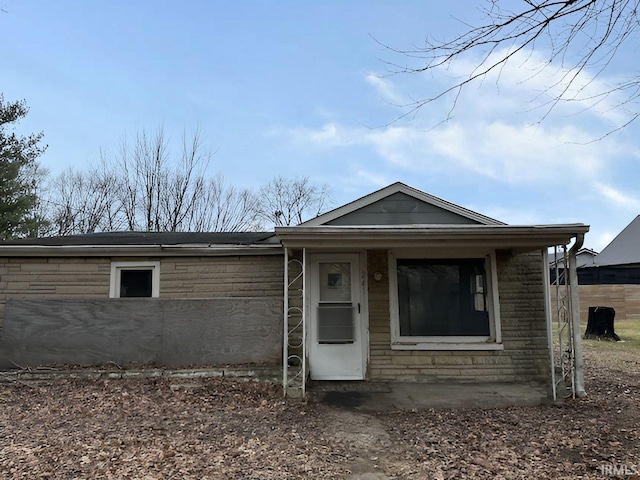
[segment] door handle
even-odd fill
[[[362,304],[358,303],[358,312],[360,315],[361,311],[361,305]]]

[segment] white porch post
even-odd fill
[[[307,335],[307,279],[306,271],[307,267],[307,249],[303,247],[302,258],[302,270],[303,274],[302,291],[302,367],[302,384],[301,386],[302,392],[303,399],[306,395],[307,367],[308,354]]]
[[[579,286],[576,266],[577,262],[576,253],[582,245],[584,240],[584,235],[580,235],[576,237],[576,241],[569,252],[569,279],[572,310],[572,321],[574,348],[574,354],[575,392],[577,397],[585,397],[586,393],[584,385],[583,354],[581,339],[580,309],[579,300]]]
[[[283,359],[282,372],[283,378],[282,382],[283,386],[283,393],[286,397],[287,392],[288,376],[288,332],[289,328],[288,324],[289,300],[289,253],[288,248],[284,248],[284,294],[283,325]]]

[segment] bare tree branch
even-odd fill
[[[318,187],[312,184],[308,177],[299,177],[291,180],[280,176],[275,178],[269,183],[261,188],[260,193],[261,200],[260,211],[260,216],[265,222],[278,226],[288,226],[300,224],[306,219],[314,217],[324,212],[331,200],[328,185]]]
[[[48,216],[52,219],[49,234],[65,235],[117,230],[142,231],[253,231],[263,228],[257,195],[251,191],[238,189],[228,184],[220,174],[210,178],[207,173],[212,154],[206,147],[199,129],[191,136],[183,134],[181,152],[177,158],[172,156],[169,141],[161,127],[153,135],[143,130],[137,133],[133,144],[123,137],[116,157],[110,157],[101,151],[99,164],[85,172],[66,170],[51,183],[46,203]]]
[[[595,80],[605,72],[623,44],[636,39],[640,24],[638,13],[640,0],[520,0],[519,9],[509,9],[515,3],[502,0],[485,0],[485,6],[480,10],[487,20],[482,26],[467,25],[467,31],[450,40],[440,41],[428,36],[423,46],[407,50],[396,49],[383,45],[388,50],[413,62],[419,62],[419,66],[403,65],[393,62],[386,62],[392,74],[417,74],[448,67],[457,59],[473,57],[476,63],[466,75],[430,97],[417,100],[405,104],[406,111],[398,119],[414,114],[424,106],[452,93],[457,97],[463,89],[472,83],[481,81],[494,71],[498,74],[506,64],[543,48],[549,49],[546,59],[546,66],[556,65],[563,73],[556,82],[548,86],[545,93],[551,97],[544,107],[543,119],[562,102],[579,102],[590,101],[592,106],[606,99],[610,100],[614,108],[624,109],[632,120],[623,122],[622,128],[635,120],[640,111],[637,101],[640,95],[640,73],[616,84],[602,87],[600,91],[593,93],[589,90]],[[587,84],[579,84],[586,71],[589,75]]]

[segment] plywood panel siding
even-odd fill
[[[159,364],[165,366],[178,366],[237,363],[279,363],[282,343],[282,313],[279,301],[261,298],[223,298],[203,300],[144,299],[76,300],[9,300],[6,305],[7,316],[3,339],[3,351],[11,363],[27,366],[56,363],[88,365],[115,362],[121,365],[140,364]],[[0,358],[0,365],[4,365],[4,358]]]
[[[540,254],[517,255],[498,255],[497,262],[504,351],[436,351],[390,350],[390,324],[387,250],[373,250],[368,252],[370,335],[370,362],[368,373],[370,380],[425,381],[439,381],[452,380],[468,382],[547,381],[549,364],[542,280],[542,260]],[[374,277],[375,272],[382,272],[382,280],[376,281]]]

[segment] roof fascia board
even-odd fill
[[[574,236],[587,233],[590,227],[580,224],[569,225],[523,226],[492,225],[429,227],[419,227],[411,226],[402,228],[340,227],[325,226],[313,227],[282,227],[277,229],[277,234],[285,247],[326,246],[335,247],[359,245],[374,248],[381,248],[395,246],[458,246],[482,245],[498,248],[527,247],[539,247],[569,244]]]
[[[224,256],[247,255],[283,255],[281,244],[266,245],[240,247],[233,245],[197,246],[183,245],[179,246],[173,245],[116,245],[102,246],[98,245],[60,246],[25,245],[14,245],[0,246],[0,256],[11,257],[25,256],[32,257],[62,257],[79,256],[97,257],[112,256],[131,257],[154,256],[160,257],[173,256]]]
[[[365,207],[396,193],[402,193],[427,203],[478,222],[485,225],[504,225],[504,223],[465,208],[419,190],[399,182],[397,182],[382,189],[367,195],[340,207],[300,224],[299,226],[319,226]]]

